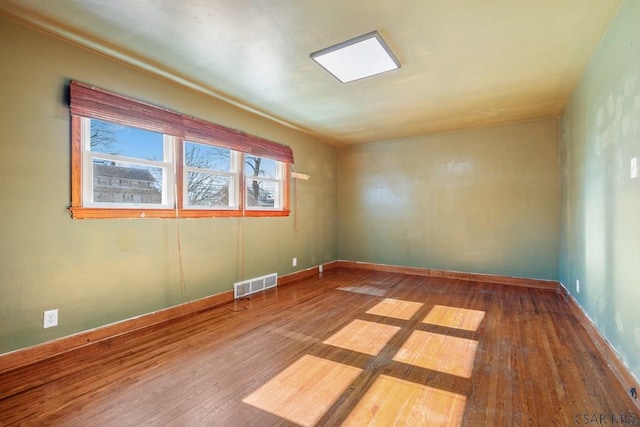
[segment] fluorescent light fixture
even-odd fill
[[[400,64],[377,31],[369,33],[321,50],[311,54],[310,57],[335,77],[343,83],[349,82],[400,68]]]

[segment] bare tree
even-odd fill
[[[229,203],[229,184],[228,179],[211,173],[197,172],[192,171],[188,173],[187,183],[188,203],[192,205],[225,205]],[[196,144],[185,144],[185,164],[194,167],[213,170],[220,169],[229,164],[230,155],[228,150],[218,150],[204,149],[200,146]]]
[[[264,175],[264,171],[261,168],[261,163],[262,159],[260,157],[252,156],[245,156],[245,163],[250,169],[253,177],[259,177],[261,174]],[[252,197],[257,201],[259,201],[260,195],[260,187],[261,181],[253,178],[250,192]]]
[[[116,128],[115,124],[99,120],[91,120],[91,125],[90,146],[92,151],[98,151],[113,154],[118,154],[118,150],[114,150],[114,147],[118,141],[115,134]]]

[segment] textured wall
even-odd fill
[[[637,315],[640,297],[640,178],[630,179],[630,158],[640,157],[640,24],[640,2],[628,0],[624,2],[588,66],[579,85],[573,95],[561,122],[561,229],[560,279],[577,299],[602,333],[616,349],[636,375],[640,377],[640,319]],[[576,280],[580,280],[580,292],[577,291]]]
[[[357,146],[341,150],[338,155],[338,254],[341,259],[459,271],[548,279],[557,279],[559,182],[558,175],[558,132],[557,119]]]
[[[2,122],[0,168],[0,229],[2,240],[0,247],[0,353],[20,348],[231,289],[234,281],[276,271],[283,274],[333,260],[336,256],[336,149],[308,136],[124,65],[0,18],[0,118]],[[312,175],[310,181],[298,181],[292,191],[293,215],[287,218],[221,218],[182,220],[72,220],[66,210],[70,203],[70,124],[68,106],[63,96],[68,78],[82,81],[289,145],[294,150],[296,170]],[[42,330],[43,310],[59,308],[59,327]],[[181,288],[177,247],[178,230],[181,237],[185,287]],[[298,257],[298,267],[292,268],[292,257]]]

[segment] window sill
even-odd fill
[[[70,207],[68,209],[73,219],[99,219],[122,218],[136,219],[155,218],[202,218],[225,217],[286,217],[290,215],[290,210],[266,210],[262,209],[258,210],[197,210],[191,209],[187,210],[163,209],[130,209]]]

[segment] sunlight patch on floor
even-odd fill
[[[415,302],[394,299],[386,298],[366,312],[368,314],[378,315],[388,317],[404,320],[409,320],[416,312],[422,308],[424,304]]]
[[[345,291],[363,294],[374,296],[383,296],[387,294],[387,289],[369,285],[359,285],[361,286],[343,287],[337,288],[337,290]]]
[[[322,343],[374,356],[378,354],[387,344],[389,341],[401,328],[399,327],[356,319],[347,325]]]
[[[242,401],[243,402],[297,424],[307,426],[315,425],[352,385],[355,379],[362,373],[362,369],[306,354]],[[460,426],[465,409],[466,397],[458,394],[386,375],[379,375],[371,384],[346,419],[343,425],[348,426],[427,425],[432,426]],[[414,329],[395,354],[392,361],[464,378],[471,378],[479,341]],[[377,357],[403,327],[359,319],[355,319],[325,340],[322,344]],[[454,330],[477,331],[484,318],[485,312],[454,307],[435,305],[420,323],[446,327]],[[424,307],[423,303],[386,298],[365,312],[369,314],[402,320],[410,320]],[[408,327],[416,327],[412,322],[406,322]]]
[[[394,361],[405,363],[436,371],[450,374],[470,379],[478,346],[478,341],[415,330],[412,333],[393,358]]]
[[[305,355],[299,359],[253,393],[244,399],[243,402],[303,426],[313,426],[338,399],[361,372],[361,369],[309,355]]]
[[[387,376],[381,375],[368,390],[342,425],[347,426],[393,426],[397,425],[416,426],[460,426],[466,403],[466,398],[461,395],[433,388],[412,382]]]
[[[473,310],[454,307],[435,305],[422,322],[428,324],[470,331],[476,331],[479,327],[485,315],[484,311]]]

